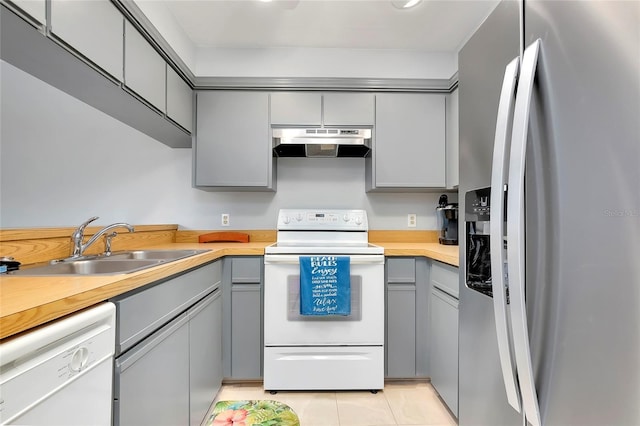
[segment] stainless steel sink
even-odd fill
[[[85,258],[76,260],[69,259],[42,266],[33,267],[11,272],[10,275],[36,276],[59,275],[109,275],[130,273],[177,260],[209,251],[210,250],[136,250],[134,251],[116,252],[109,256],[97,256],[89,259]]]
[[[51,275],[104,275],[130,273],[164,263],[162,260],[113,260],[100,258],[102,259],[80,260],[63,262],[14,271],[12,275],[20,275],[31,276],[40,275],[44,276]]]
[[[140,250],[121,252],[116,252],[109,256],[110,259],[148,259],[172,261],[188,257],[208,251],[209,250]]]

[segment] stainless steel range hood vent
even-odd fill
[[[371,139],[372,129],[302,128],[273,128],[273,152],[276,157],[323,157],[327,158],[338,157],[367,157],[371,150]]]

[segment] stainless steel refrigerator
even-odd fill
[[[460,237],[459,425],[580,425],[640,426],[640,1],[502,1],[459,53],[460,184]]]

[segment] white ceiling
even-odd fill
[[[189,40],[198,48],[273,48],[277,47],[310,48],[377,49],[399,49],[429,52],[456,52],[494,8],[499,0],[425,0],[415,8],[402,10],[395,7],[390,0],[276,0],[268,4],[255,0],[137,0],[138,3],[149,2],[162,3]]]

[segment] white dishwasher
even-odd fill
[[[115,347],[115,306],[111,303],[104,303],[95,307],[42,326],[33,331],[11,338],[0,344],[0,425],[110,425],[112,414],[113,359]]]

